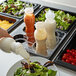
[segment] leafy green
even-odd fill
[[[48,76],[56,76],[56,73],[58,72],[51,70],[48,71]]]
[[[31,4],[24,2],[23,2],[19,0],[14,1],[16,0],[7,0],[7,2],[3,2],[0,6],[0,12],[6,13],[16,16],[20,16],[18,17],[23,16],[24,12],[24,10],[22,11],[20,10],[27,8],[25,7],[29,7],[34,6],[30,3]]]
[[[75,19],[76,21],[76,17],[69,14],[70,13],[65,13],[65,12],[60,10],[56,11],[51,10],[55,13],[55,18],[57,26],[56,27],[62,30],[67,30],[70,25],[72,24]],[[46,17],[45,16],[48,10],[49,10],[51,9],[47,8],[43,10],[42,10],[36,18],[35,20],[36,22],[39,21],[45,21]]]
[[[34,67],[33,67],[35,71],[34,73],[31,73],[29,69],[26,69],[22,67],[18,68],[16,72],[15,71],[14,76],[56,76],[57,71],[52,70],[47,68],[43,66],[33,62],[34,63],[30,63],[30,65],[34,65]],[[29,74],[28,72],[29,70]]]
[[[14,3],[14,0],[8,0],[9,5],[10,4]]]

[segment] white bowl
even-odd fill
[[[17,68],[21,67],[22,66],[21,61],[25,61],[27,60],[23,59],[19,61],[12,66],[7,73],[7,75],[5,76],[14,76],[14,72],[16,72]],[[34,61],[38,61],[39,62],[43,65],[45,62],[50,61],[48,59],[40,57],[34,56],[33,56],[29,59],[33,62]],[[49,70],[50,69],[57,71],[57,72],[56,76],[59,76],[59,72],[56,66],[55,65],[55,64],[51,66],[49,66]]]

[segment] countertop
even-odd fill
[[[21,56],[18,55],[16,55],[12,53],[6,53],[1,50],[0,50],[0,76],[6,76],[7,71],[8,72],[9,68],[18,61],[22,59],[23,59]],[[54,7],[60,8],[65,10],[68,10],[76,13],[76,10],[75,9],[76,9],[76,1],[75,0],[64,0],[64,2],[60,0],[52,0],[50,1],[50,0],[41,0],[41,1],[40,0],[28,0],[28,1],[32,1],[34,3],[35,2],[35,3],[39,3],[39,4],[46,5],[46,6],[53,6]],[[58,69],[58,71],[60,72],[60,76],[76,76],[76,72],[71,70],[70,70],[60,66],[56,65]],[[21,26],[18,27],[17,29],[15,29],[15,31],[13,33],[11,33],[12,37],[14,34],[16,34],[17,29],[21,28]],[[0,2],[4,0],[0,0]],[[73,2],[74,4],[72,4]],[[66,1],[67,1],[67,2]],[[69,1],[69,2],[68,2]],[[66,3],[65,3],[66,2]]]

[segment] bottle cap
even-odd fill
[[[33,7],[29,7],[25,8],[25,13],[33,13],[34,12]]]
[[[46,16],[45,14],[46,19],[54,19],[55,15],[53,11],[49,10],[46,14]]]
[[[53,11],[51,10],[49,10],[46,14],[45,16],[46,18],[45,22],[48,23],[52,23],[50,24],[55,23],[56,23],[56,22],[54,18],[55,18],[55,15]]]

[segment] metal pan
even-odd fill
[[[37,11],[35,14],[36,17],[38,17],[41,12],[42,11],[47,8],[49,8],[54,11],[62,10],[63,11],[66,13],[70,13],[69,14],[76,17],[76,13],[70,12],[71,11],[67,11],[60,9],[55,8],[51,7],[43,6],[38,10]],[[75,21],[71,23],[71,25],[66,29],[68,30],[62,30],[58,28],[57,29],[62,31],[66,33],[69,32],[71,32],[69,31],[75,27],[76,19]]]
[[[56,56],[54,60],[55,64],[57,64],[61,66],[65,67],[72,70],[76,71],[76,66],[69,63],[67,63],[63,61],[62,62],[62,57],[64,53],[66,53],[67,48],[68,49],[72,50],[70,49],[76,49],[76,29],[74,30],[73,31],[66,41],[63,45],[61,49],[58,51],[60,51],[57,56]]]
[[[33,3],[23,1],[19,0],[22,2],[28,4],[33,4],[34,10],[34,11],[38,9],[40,6],[39,4]],[[5,12],[6,13],[0,12],[2,14],[12,17],[18,18],[22,19],[24,15],[24,14],[23,12],[21,17],[20,15],[20,17],[9,14]],[[4,1],[4,2],[0,4],[1,6],[5,1],[7,3],[8,0]]]
[[[10,23],[15,23],[6,30],[9,32],[11,32],[20,22],[20,20],[16,18],[11,17],[3,15],[4,14],[0,14],[0,20],[5,20],[9,22]],[[5,25],[5,27],[6,27],[6,26]]]

